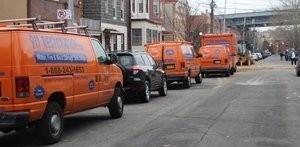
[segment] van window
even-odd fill
[[[98,41],[94,40],[92,40],[92,42],[93,48],[97,57],[99,63],[102,63],[108,60],[108,58],[103,48]]]
[[[192,49],[192,48],[193,47],[184,45],[182,46],[181,47],[182,53],[183,53],[185,58],[193,58],[194,56]]]

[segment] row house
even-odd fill
[[[110,52],[118,52],[123,51],[130,50],[127,45],[128,35],[128,28],[129,2],[126,0],[83,0],[83,16],[84,22],[92,22],[87,24],[95,24],[94,22],[98,23],[100,26],[94,27],[94,32],[99,32],[94,34],[94,36],[97,36],[103,45],[106,50]],[[94,26],[90,25],[88,26]]]
[[[73,0],[74,7],[73,8],[74,12],[73,21],[73,24],[70,25],[87,25],[91,35],[99,39],[103,45],[106,50],[111,52],[116,51],[123,51],[128,50],[127,43],[128,33],[128,22],[129,11],[128,7],[130,3],[126,0]],[[16,5],[15,1],[9,0],[1,0],[0,11],[0,19],[11,19],[18,18],[35,17],[44,22],[48,22],[59,21],[57,18],[57,9],[68,9],[68,0],[18,0],[18,4]]]
[[[132,50],[144,50],[144,44],[160,41],[162,40],[162,34],[164,30],[165,32],[164,23],[164,0],[131,0],[131,15],[132,37]]]

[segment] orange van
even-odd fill
[[[202,81],[201,73],[200,69],[200,65],[198,61],[197,56],[192,45],[190,43],[186,42],[177,42],[173,41],[175,42],[160,42],[156,43],[148,44],[145,45],[145,51],[149,53],[156,61],[161,68],[166,72],[168,84],[176,81],[178,82],[182,82],[185,88],[189,88],[191,85],[191,78],[195,78],[196,83],[201,83]]]
[[[108,56],[98,40],[85,35],[64,33],[56,31],[47,31],[36,28],[23,28],[16,26],[0,27],[0,120],[0,131],[7,132],[30,126],[36,126],[37,135],[44,144],[53,144],[60,140],[64,127],[64,121],[63,116],[69,114],[101,106],[107,106],[112,118],[118,118],[122,116],[123,112],[123,79],[121,71]]]
[[[199,54],[203,55],[202,56],[199,60],[199,61],[201,65],[202,76],[208,75],[214,73],[223,73],[227,76],[229,76],[235,72],[232,69],[233,66],[231,60],[230,52],[228,47],[220,45],[212,45],[210,46],[204,46],[199,49]]]

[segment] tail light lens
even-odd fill
[[[183,70],[185,67],[185,62],[180,62],[180,66]]]
[[[28,97],[29,95],[29,77],[16,77],[15,79],[16,93],[16,97],[21,98]]]
[[[140,69],[140,66],[138,65],[133,65],[133,73],[134,75],[138,73]]]

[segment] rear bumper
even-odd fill
[[[222,73],[228,71],[228,69],[226,68],[201,68],[201,72],[204,73]]]
[[[188,76],[185,75],[167,75],[167,81],[170,82],[178,81],[182,81]]]
[[[0,112],[0,130],[2,130],[10,128],[14,128],[28,125],[29,123],[29,112]]]

